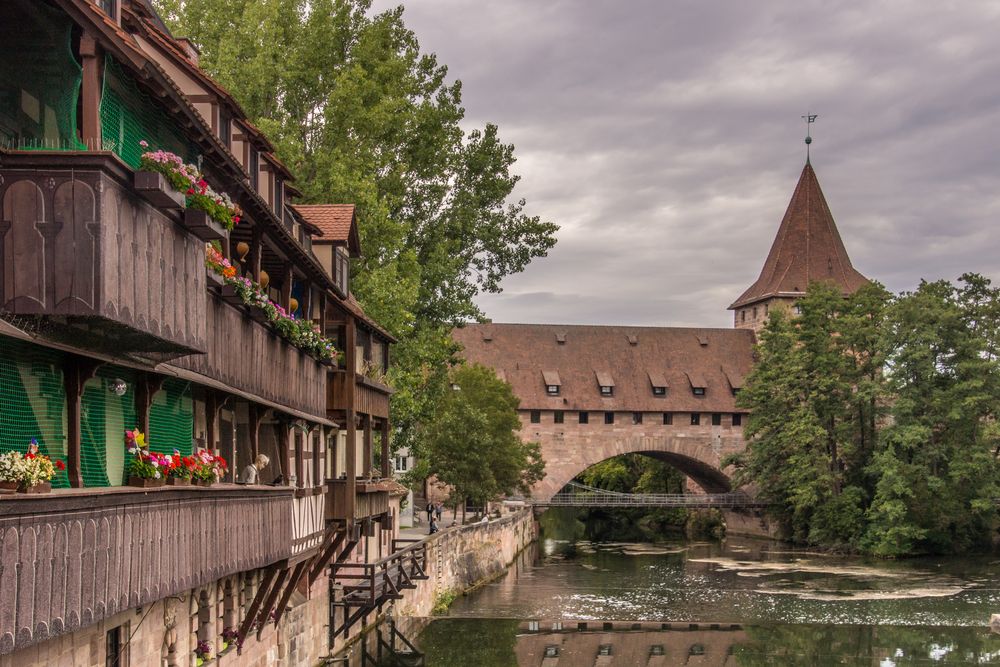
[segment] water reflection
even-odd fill
[[[685,665],[760,667],[774,665],[819,667],[845,665],[892,667],[907,665],[1000,664],[1000,636],[983,628],[842,626],[818,625],[746,626],[735,624],[682,624],[634,622],[511,620],[472,618],[447,618],[439,619],[405,619],[406,628],[386,622],[371,632],[341,664],[347,667],[549,667],[586,665],[659,667]]]

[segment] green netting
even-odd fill
[[[152,450],[170,454],[176,449],[184,455],[190,455],[192,451],[192,442],[194,411],[189,382],[173,379],[166,379],[163,384],[161,390],[155,394],[150,411],[148,442]]]
[[[71,37],[73,24],[66,14],[46,3],[35,0],[7,0],[3,4],[3,18],[0,22],[0,146],[18,149],[83,149],[77,133],[77,104],[82,78],[82,69],[72,54]]]
[[[25,453],[31,438],[37,439],[41,452],[56,460],[66,461],[65,394],[59,353],[42,347],[0,336],[0,452],[16,450]],[[53,480],[53,487],[68,487],[66,472],[59,472]]]
[[[190,163],[195,161],[197,152],[193,144],[185,138],[182,132],[160,105],[138,89],[129,73],[110,56],[107,56],[101,106],[102,141],[104,149],[113,151],[133,168],[138,168],[143,150],[139,143],[145,139],[151,149],[161,149],[175,153]]]
[[[124,430],[137,427],[137,418],[135,408],[135,373],[128,369],[106,365],[100,367],[95,376],[85,384],[81,402],[81,468],[85,487],[119,486],[123,483],[125,456]],[[124,380],[127,386],[126,392],[120,398],[109,389],[111,383],[117,379]]]

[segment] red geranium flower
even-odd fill
[[[54,463],[55,468],[60,471],[61,471],[65,470],[65,466],[64,462],[60,460],[56,460]]]

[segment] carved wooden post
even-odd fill
[[[344,514],[348,517],[353,518],[355,513],[357,465],[356,457],[356,389],[356,323],[353,316],[348,316],[346,325],[345,346],[346,373],[345,378],[345,402],[346,408],[345,417],[347,433],[346,438],[345,464],[347,481],[346,490],[347,507]]]
[[[81,129],[83,141],[89,150],[102,150],[102,137],[100,113],[102,60],[99,47],[96,40],[92,34],[84,32],[80,40],[80,53],[82,61],[82,120]]]
[[[140,431],[148,436],[149,432],[149,420],[151,404],[156,393],[161,389],[164,377],[148,373],[140,373],[137,379],[135,389],[135,406],[137,418],[137,427]]]
[[[280,295],[280,304],[286,311],[290,311],[290,303],[292,291],[292,284],[294,279],[293,266],[291,263],[286,263],[284,269],[282,279],[282,285]]]
[[[390,430],[390,422],[387,416],[381,423],[381,476],[384,478],[389,478],[391,474],[390,463],[390,444],[389,440]]]
[[[81,399],[85,382],[92,377],[102,362],[82,357],[70,356],[67,360],[63,368],[67,410],[67,473],[70,486],[76,488],[81,488],[83,484],[81,458]]]
[[[259,446],[259,432],[260,424],[265,413],[266,409],[254,403],[250,403],[248,413],[248,435],[254,463],[260,453]]]

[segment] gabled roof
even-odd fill
[[[572,325],[517,324],[468,324],[452,331],[452,337],[464,347],[463,357],[470,363],[478,363],[494,369],[511,385],[522,409],[615,411],[626,412],[745,412],[736,406],[729,379],[722,367],[734,375],[745,376],[752,369],[754,334],[750,329],[714,329]],[[540,379],[545,371],[558,373],[561,388],[558,396],[549,395]],[[706,396],[696,396],[690,389],[689,373],[706,387]],[[598,386],[606,382],[614,385],[613,396],[602,396]],[[654,395],[654,386],[677,388],[664,395]],[[556,333],[567,333],[565,344],[557,343]],[[700,346],[698,336],[709,337],[711,345]],[[633,345],[628,342],[628,335],[637,335],[638,343]],[[482,333],[487,330],[492,334],[489,342],[484,341]],[[598,374],[608,375],[602,381]]]
[[[829,281],[839,287],[845,295],[852,293],[869,281],[853,267],[843,243],[812,166],[806,163],[759,277],[729,308],[734,309],[775,296],[802,296],[813,281]]]
[[[301,204],[292,206],[307,222],[320,229],[323,237],[314,239],[314,243],[331,243],[335,245],[344,245],[348,247],[350,256],[358,258],[361,254],[360,240],[356,218],[355,204]]]

